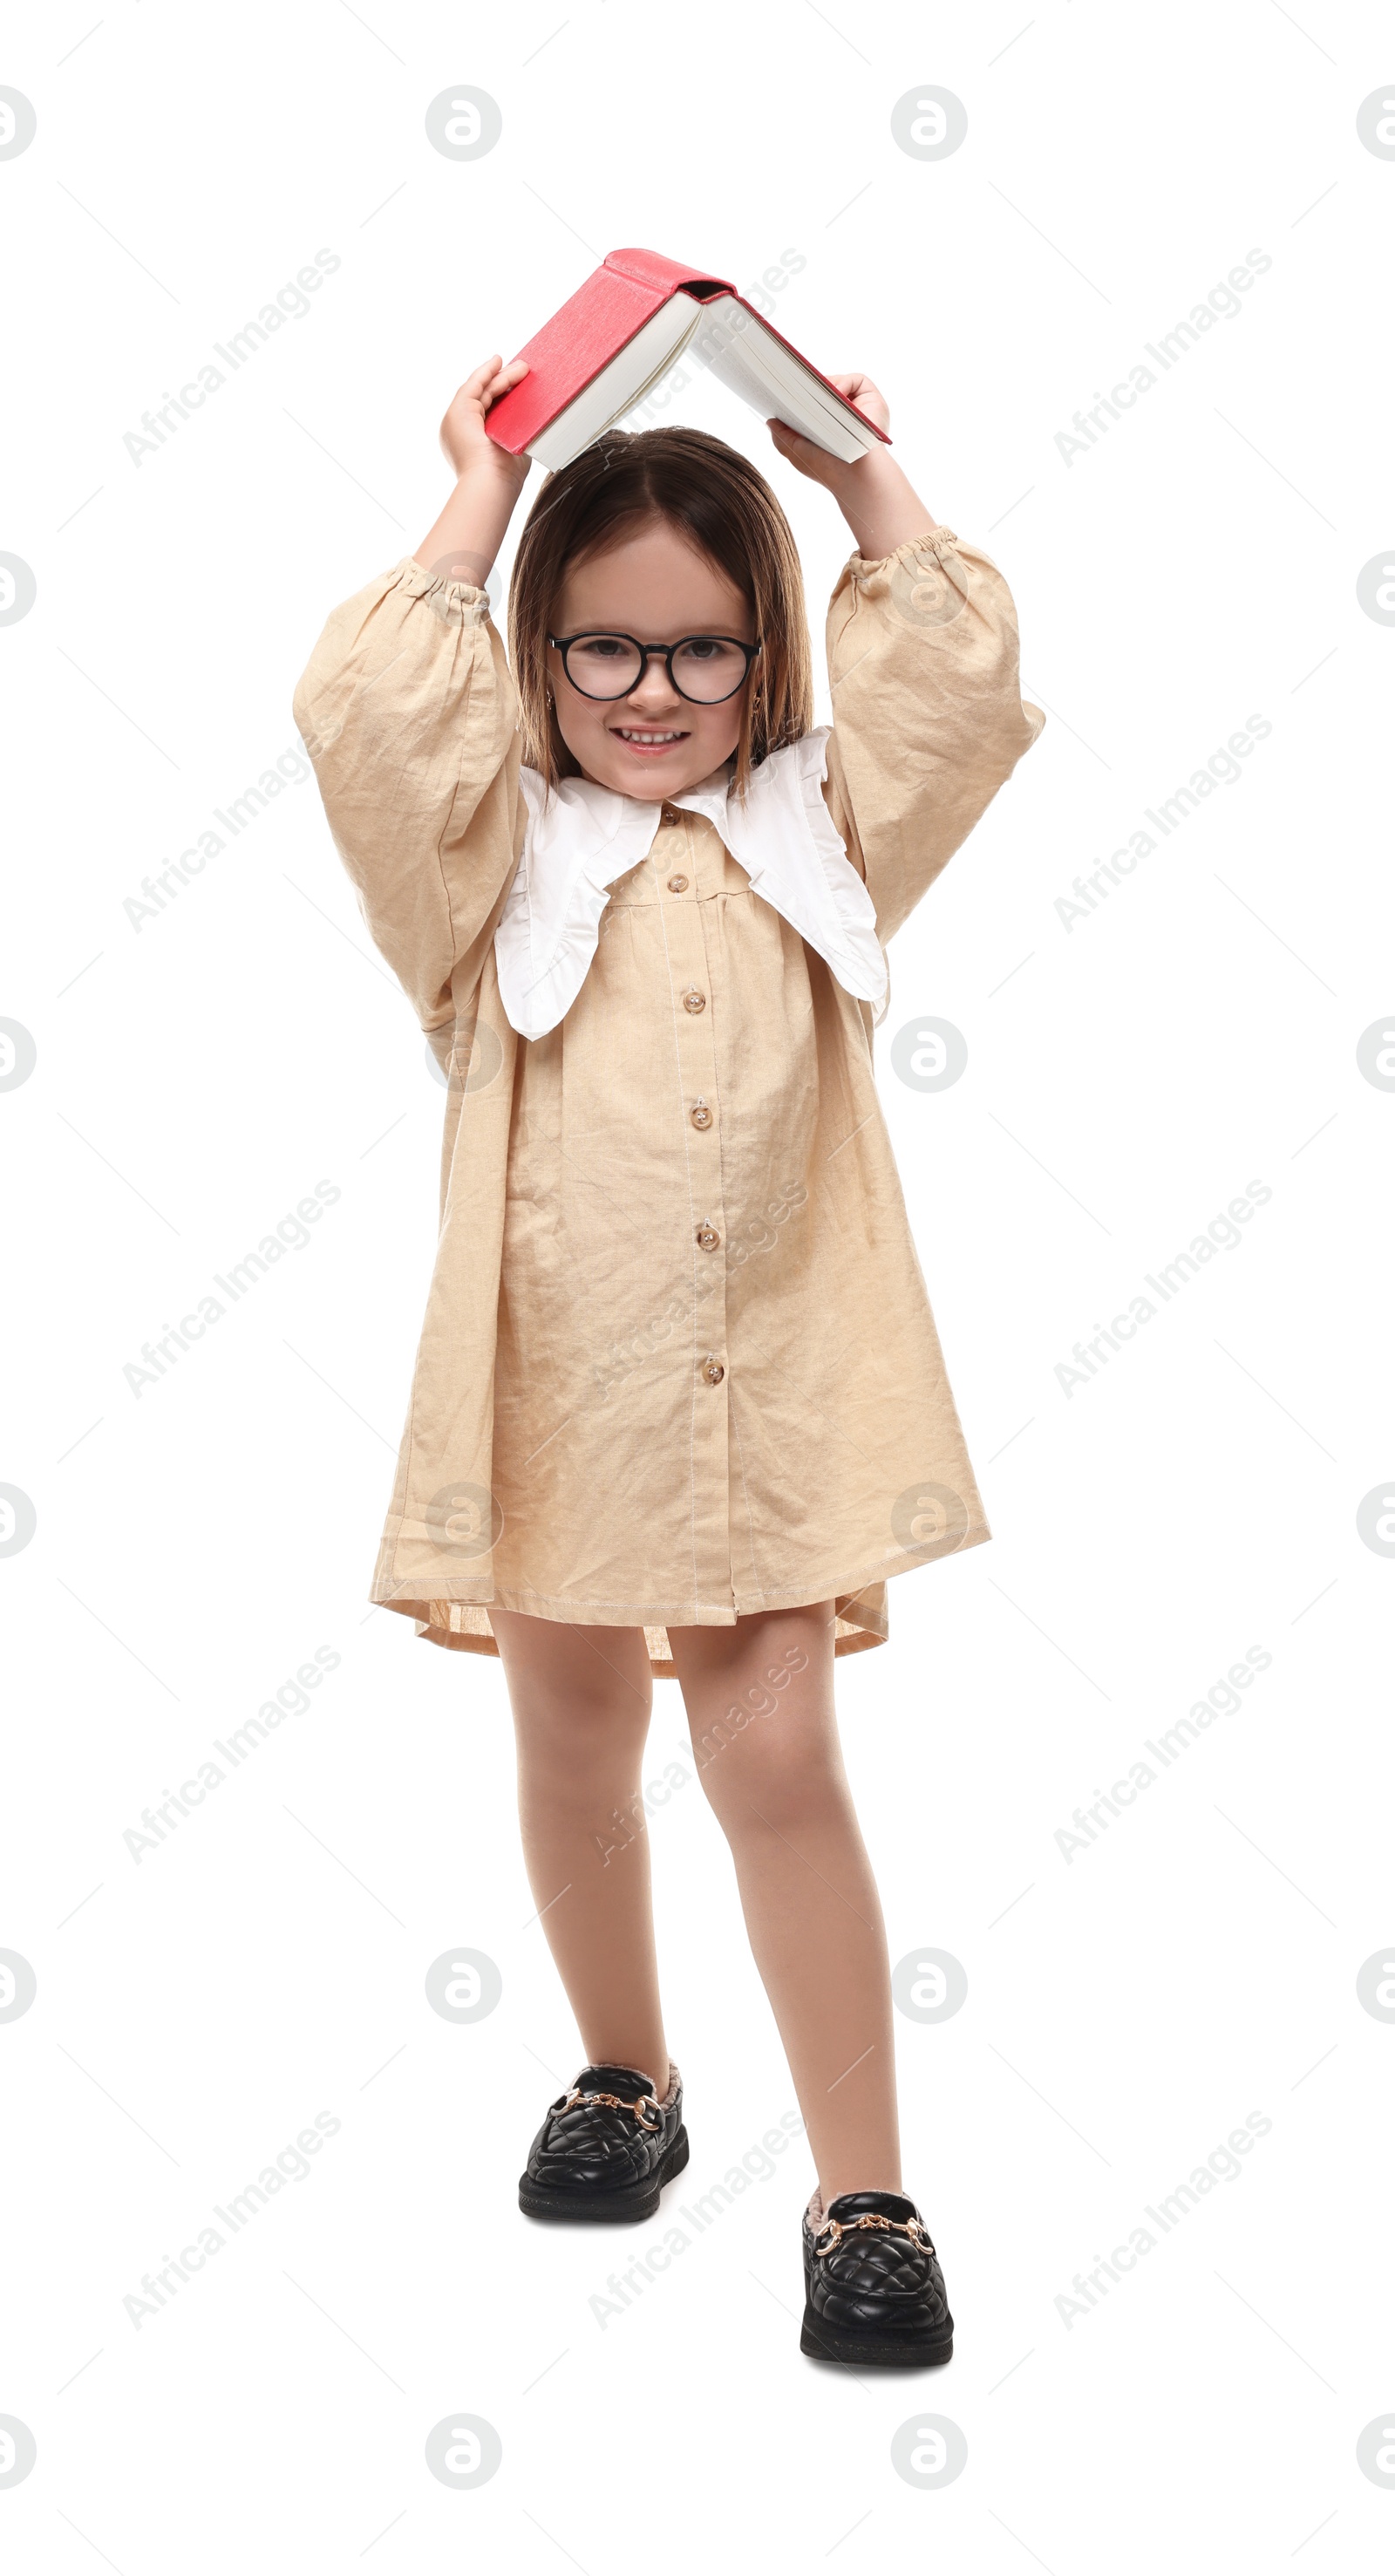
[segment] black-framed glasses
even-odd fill
[[[627,697],[640,683],[654,655],[665,660],[670,686],[689,703],[718,704],[738,694],[761,647],[760,639],[750,645],[729,637],[701,635],[686,637],[670,645],[644,643],[628,635],[590,630],[566,637],[549,635],[546,641],[560,651],[566,676],[573,688],[589,699],[607,701]]]

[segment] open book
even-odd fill
[[[758,315],[729,281],[711,278],[645,249],[623,249],[610,252],[603,264],[519,353],[531,372],[492,407],[485,420],[490,436],[515,456],[525,452],[553,472],[566,465],[640,402],[686,350],[765,419],[777,417],[834,456],[851,463],[889,439]]]

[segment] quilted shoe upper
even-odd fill
[[[527,2157],[527,2178],[553,2189],[575,2188],[586,2193],[624,2188],[650,2180],[674,2141],[682,2121],[682,2090],[676,2068],[672,2070],[668,2099],[654,2111],[651,2079],[639,2070],[613,2064],[586,2065],[570,2089],[551,2104]],[[582,2100],[568,2104],[571,2094],[616,2096],[616,2102]],[[641,2114],[621,2106],[643,2102]]]
[[[912,2199],[884,2191],[861,2191],[837,2196],[824,2216],[839,2223],[844,2233],[831,2243],[819,2234],[806,2209],[802,2230],[807,2297],[812,2310],[833,2325],[849,2330],[920,2334],[948,2323],[947,2293],[939,2261]],[[916,2222],[924,2241],[889,2228],[852,2225],[863,2215],[898,2223]],[[820,2241],[829,2247],[823,2254],[816,2251]]]

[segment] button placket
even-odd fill
[[[715,1017],[720,998],[713,994],[705,933],[702,872],[710,826],[690,814],[682,816],[687,847],[674,877],[687,876],[679,901],[672,881],[660,880],[685,1128],[682,1144],[690,1211],[689,1241],[694,1295],[690,1325],[689,1363],[695,1382],[691,1413],[693,1538],[699,1601],[726,1606],[732,1599],[727,1394],[730,1360],[726,1345],[726,1215],[720,1136],[713,1105],[718,1103]]]

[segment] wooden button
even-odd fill
[[[673,874],[667,881],[669,891],[676,895],[680,895],[688,889],[689,879],[684,874]]]
[[[685,1010],[693,1015],[699,1014],[706,1008],[706,996],[691,986],[684,992],[682,999]]]
[[[696,1240],[699,1247],[705,1251],[712,1251],[719,1247],[721,1239],[720,1234],[705,1220],[696,1230]]]
[[[708,1384],[715,1387],[722,1381],[725,1373],[723,1364],[713,1355],[708,1355],[702,1364],[702,1375]]]
[[[713,1122],[713,1115],[705,1099],[699,1098],[690,1112],[691,1122],[698,1130],[704,1130],[710,1128]]]
[[[665,825],[675,825],[680,819],[678,809],[666,802],[660,807],[660,822]]]

